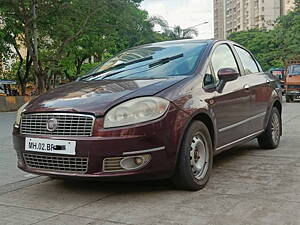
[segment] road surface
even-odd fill
[[[14,113],[0,113],[0,224],[64,224],[68,225],[85,224],[113,225],[120,224],[157,224],[234,225],[240,224],[245,225],[282,225],[286,224],[293,225],[300,224],[300,107],[300,103],[284,103],[283,122],[284,127],[282,140],[280,146],[277,150],[260,150],[255,140],[216,157],[214,161],[213,175],[205,189],[195,192],[191,192],[176,190],[166,181],[124,183],[87,182],[54,180],[42,177],[34,177],[16,169],[16,158],[11,141],[11,127],[14,120]]]

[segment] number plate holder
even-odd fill
[[[76,141],[60,140],[43,139],[37,138],[28,138],[28,136],[25,140],[25,151],[38,152],[57,154],[74,155],[76,154],[75,150],[76,146]]]

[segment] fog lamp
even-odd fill
[[[146,155],[132,156],[124,158],[121,160],[120,165],[123,169],[127,170],[131,170],[138,169],[146,165],[150,161],[151,157],[149,154]]]

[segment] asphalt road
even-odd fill
[[[213,175],[206,188],[197,192],[177,191],[167,181],[123,183],[83,182],[53,180],[42,177],[33,177],[16,169],[16,157],[11,142],[11,127],[14,120],[14,113],[0,113],[0,224],[64,224],[68,225],[89,224],[113,225],[118,224],[174,224],[240,225],[300,225],[300,111],[300,103],[284,104],[283,120],[284,132],[280,146],[277,150],[260,150],[255,140],[216,157],[213,169]]]

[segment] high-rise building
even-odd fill
[[[253,29],[253,28],[270,29],[273,27],[275,22],[278,17],[284,14],[293,7],[294,0],[214,0],[214,21],[215,29],[214,27],[215,38],[224,39],[228,37],[230,33],[238,31]]]
[[[294,9],[295,5],[295,1],[293,0],[282,0],[282,14],[285,15],[290,11]]]

